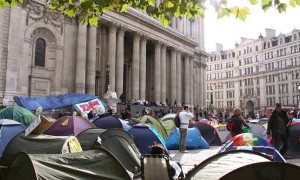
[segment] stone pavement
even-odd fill
[[[189,170],[193,169],[195,165],[197,165],[205,160],[210,157],[218,153],[222,146],[212,146],[208,149],[203,149],[191,150],[190,149],[188,153],[180,153],[179,150],[169,150],[169,152],[171,159],[175,161],[179,161],[181,163],[184,174],[186,174]],[[300,166],[300,159],[286,159],[287,163],[293,164],[295,165]]]
[[[171,159],[175,161],[179,161],[181,163],[184,174],[186,174],[189,170],[193,169],[195,165],[197,165],[208,158],[218,153],[222,146],[212,146],[208,149],[203,149],[191,150],[187,150],[190,152],[186,153],[180,153],[179,150],[169,150],[169,152]]]

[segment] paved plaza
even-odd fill
[[[186,174],[189,170],[193,169],[194,165],[196,165],[200,163],[210,157],[218,153],[222,146],[212,146],[208,149],[203,149],[191,150],[190,149],[188,153],[181,153],[177,150],[169,150],[170,156],[174,161],[178,161],[181,163],[183,170],[184,174]],[[295,165],[300,166],[300,159],[286,159],[287,163],[290,163]]]

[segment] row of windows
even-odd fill
[[[264,49],[272,47],[279,45],[284,45],[282,44],[292,42],[292,36],[293,36],[294,41],[296,41],[298,39],[299,31],[297,35],[297,33],[293,33],[293,35],[291,36],[284,37],[280,37],[279,39],[279,43],[278,44],[278,39],[272,39],[272,41],[266,42],[264,44]]]
[[[286,97],[279,97],[279,102],[284,106],[289,106],[298,104],[298,96],[292,96],[292,102],[289,102],[289,98],[288,96]],[[274,107],[276,102],[275,101],[275,97],[270,97],[272,98],[267,98],[267,106],[270,107]]]
[[[266,86],[266,94],[269,95],[275,94],[275,85],[270,85],[272,86]]]
[[[278,85],[279,93],[279,94],[284,93],[288,93],[288,84],[280,84]]]
[[[243,49],[243,54],[248,54],[252,53],[252,47],[247,46],[247,48],[245,49]],[[239,56],[243,55],[242,54],[242,50],[239,50]],[[255,50],[258,51],[258,46],[255,46]]]

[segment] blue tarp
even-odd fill
[[[69,106],[83,102],[89,101],[94,99],[98,97],[96,96],[87,94],[79,93],[69,93],[67,94],[60,95],[56,96],[40,97],[24,97],[14,96],[13,98],[14,100],[18,105],[23,107],[31,111],[35,111],[38,107],[42,107],[44,111],[45,110],[61,108]]]

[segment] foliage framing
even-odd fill
[[[161,24],[165,27],[171,22],[171,17],[174,16],[180,19],[185,15],[188,19],[201,16],[205,10],[204,4],[209,1],[215,8],[219,18],[232,15],[245,22],[247,16],[250,14],[248,7],[237,7],[239,6],[228,7],[227,4],[228,0],[162,0],[158,7],[155,0],[49,0],[48,3],[51,9],[60,11],[61,13],[70,17],[80,17],[80,22],[97,26],[98,24],[99,17],[104,12],[108,10],[125,13],[129,6],[133,7],[145,12],[146,11],[154,18],[159,19]],[[277,9],[279,13],[286,12],[288,5],[294,8],[300,5],[300,0],[288,0],[288,2],[282,2],[279,0],[247,0],[253,5],[258,5],[265,11],[272,7]],[[17,5],[17,3],[23,3],[23,0],[0,0],[0,8],[5,8],[6,5],[13,7]]]

